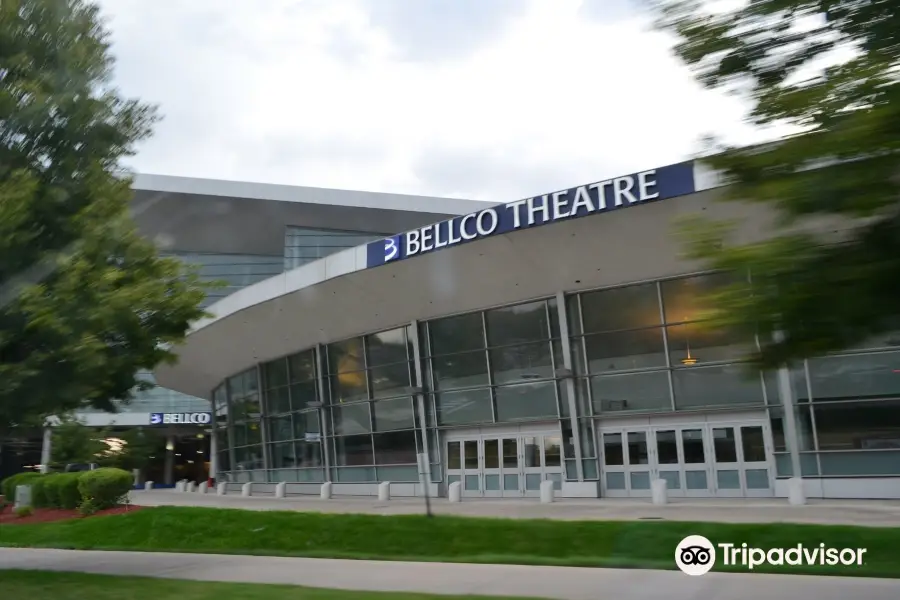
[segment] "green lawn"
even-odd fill
[[[841,575],[900,577],[900,529],[788,524],[736,524],[659,521],[577,521],[486,519],[441,516],[430,519],[417,515],[389,516],[252,511],[183,507],[160,507],[119,515],[41,524],[0,526],[0,545],[86,549],[194,552],[397,560],[626,567],[674,569],[674,547],[688,534],[704,535],[714,543],[728,542],[766,549],[795,545],[868,548],[863,566],[792,566],[759,568],[755,571]],[[727,570],[719,562],[715,570]]]
[[[484,597],[468,596],[442,596],[388,592],[363,592],[276,585],[213,583],[149,578],[123,577],[40,571],[0,571],[1,593],[4,600],[244,600],[488,600]],[[490,600],[504,600],[492,596]]]

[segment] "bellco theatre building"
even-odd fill
[[[685,261],[673,231],[675,218],[693,213],[737,221],[742,240],[763,239],[773,216],[764,205],[716,201],[721,194],[715,174],[698,162],[690,161],[457,214],[352,247],[259,281],[211,304],[212,317],[196,324],[179,353],[179,362],[155,372],[160,385],[212,401],[211,433],[216,440],[211,472],[233,490],[253,481],[253,494],[271,492],[277,482],[286,482],[287,494],[318,494],[321,482],[332,481],[334,494],[376,495],[378,482],[390,481],[393,496],[445,495],[449,484],[460,481],[463,497],[537,497],[542,481],[552,481],[559,497],[646,497],[654,479],[665,479],[672,497],[785,497],[797,464],[809,498],[900,498],[900,343],[888,335],[839,354],[809,359],[788,372],[749,376],[739,361],[747,342],[702,327],[702,296],[734,275],[702,271],[704,266]]]

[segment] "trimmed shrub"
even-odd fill
[[[42,475],[27,483],[31,485],[32,491],[32,505],[36,508],[48,508],[53,506],[50,498],[48,494],[48,481],[53,475]]]
[[[54,475],[52,480],[48,481],[48,496],[55,502],[52,506],[63,509],[77,509],[81,502],[82,498],[79,486],[79,482],[82,472],[71,472],[69,473],[59,473]]]
[[[78,480],[78,486],[81,496],[82,504],[89,506],[95,510],[100,510],[117,506],[122,500],[133,488],[133,474],[127,471],[113,468],[102,468],[97,470],[82,472]]]
[[[2,491],[5,498],[12,504],[15,500],[15,491],[17,486],[22,485],[29,485],[33,484],[34,480],[42,477],[41,473],[31,472],[25,472],[14,475],[3,480],[2,485]]]

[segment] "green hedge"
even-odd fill
[[[52,482],[53,474],[36,477],[30,482],[32,495],[31,500],[32,506],[36,508],[48,508],[56,506],[50,496],[48,483]]]
[[[35,479],[42,478],[41,474],[34,472],[25,472],[14,475],[3,480],[2,485],[2,491],[4,496],[8,502],[13,503],[15,500],[15,490],[18,485],[32,485]]]
[[[103,468],[95,470],[83,472],[78,480],[78,487],[82,500],[82,507],[89,511],[100,510],[113,507],[119,504],[123,497],[127,495],[133,487],[133,474],[127,471],[113,468]]]
[[[54,503],[52,506],[64,509],[76,509],[81,504],[82,498],[79,486],[79,481],[84,472],[72,472],[70,473],[59,473],[52,476],[47,483],[48,489],[48,495]]]

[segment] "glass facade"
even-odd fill
[[[390,234],[337,231],[286,226],[283,256],[243,254],[229,254],[186,252],[161,253],[165,256],[174,257],[196,267],[202,281],[221,282],[223,286],[210,289],[202,304],[204,308],[244,288],[279,274],[285,271],[322,258],[341,250],[363,244]],[[128,403],[119,405],[122,412],[205,412],[209,410],[209,401],[160,387],[145,390],[135,390],[133,399]],[[139,378],[156,383],[152,373],[140,373]]]
[[[283,265],[284,270],[289,270],[328,256],[342,250],[366,244],[389,235],[394,232],[381,233],[317,229],[294,226],[287,226],[285,234]]]
[[[263,413],[248,417],[247,402],[259,411],[258,393],[245,379],[257,377],[255,369],[231,378],[213,394],[222,399],[233,468],[223,476],[234,481],[417,482],[417,456],[427,444],[433,481],[441,481],[440,431],[520,423],[550,423],[563,437],[561,452],[567,480],[598,480],[599,470],[595,422],[619,416],[753,410],[770,412],[778,476],[790,476],[776,375],[752,373],[739,359],[758,342],[711,329],[704,324],[704,294],[729,282],[727,274],[704,274],[567,295],[564,315],[560,315],[556,297],[451,316],[328,344],[259,366]],[[900,353],[889,337],[848,353],[809,360],[791,372],[805,476],[900,476]],[[570,349],[570,370],[565,368],[563,347]],[[425,423],[420,422],[418,403],[421,398]],[[252,423],[263,435],[251,435]]]

